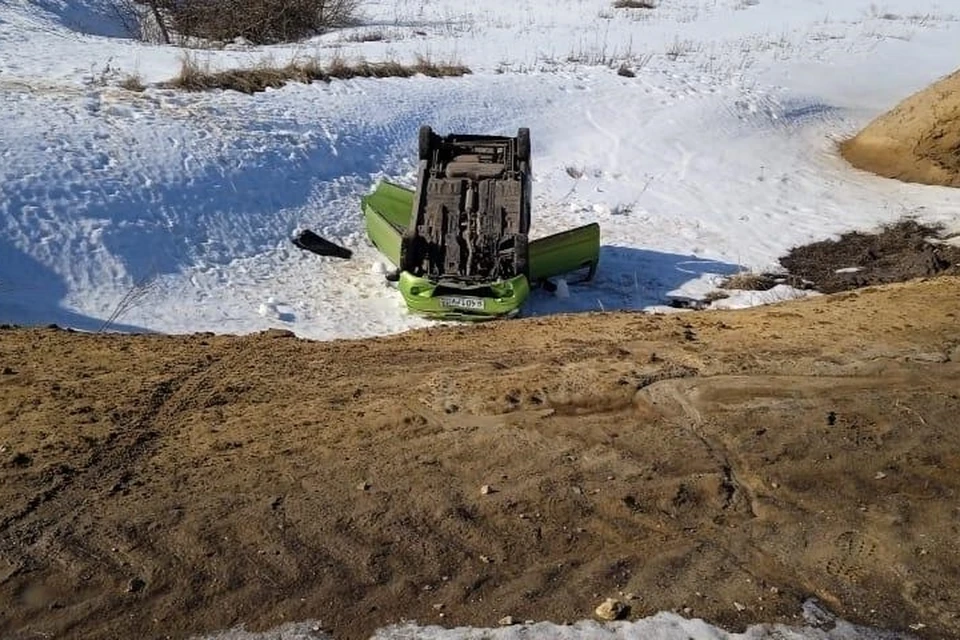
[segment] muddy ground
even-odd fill
[[[943,228],[924,224],[915,220],[905,219],[871,232],[854,231],[843,234],[838,238],[819,241],[791,249],[779,262],[790,275],[788,279],[795,285],[809,286],[822,293],[833,293],[864,287],[944,274],[960,275],[960,245],[949,243],[957,237],[945,233]],[[777,280],[768,277],[771,285]]]
[[[563,622],[589,617],[603,598],[632,593],[630,618],[670,609],[736,629],[757,621],[799,622],[800,603],[810,596],[852,621],[934,637],[960,636],[960,277],[944,277],[743,311],[690,313],[671,316],[588,314],[426,330],[378,340],[318,343],[275,332],[245,337],[83,335],[55,329],[4,329],[0,340],[0,637],[184,637],[242,624],[261,630],[289,621],[317,619],[338,638],[358,638],[401,618],[446,625],[494,626],[502,617]]]

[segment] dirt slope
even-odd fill
[[[314,343],[279,334],[238,337],[93,336],[48,329],[0,332],[0,637],[183,637],[244,623],[253,630],[317,617],[340,638],[357,638],[402,617],[447,625],[495,625],[500,617],[562,621],[588,617],[603,598],[633,592],[631,617],[670,608],[736,628],[760,620],[796,621],[802,599],[815,595],[836,612],[863,623],[902,630],[921,622],[923,637],[960,636],[960,278],[946,277],[747,311],[656,317],[638,314],[570,316],[431,330],[371,341]]]
[[[889,112],[877,118],[856,136],[840,145],[842,154],[853,166],[885,176],[909,182],[960,187],[960,70],[906,99]]]

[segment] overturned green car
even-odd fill
[[[453,134],[441,137],[426,126],[420,128],[418,178],[414,190],[384,180],[360,200],[368,238],[396,268],[387,278],[396,283],[409,309],[433,318],[451,320],[481,320],[516,315],[534,287],[554,288],[551,278],[582,271],[584,280],[592,280],[599,261],[599,226],[594,223],[536,240],[529,240],[531,197],[529,129],[520,128],[516,137]],[[294,245],[320,255],[349,259],[352,252],[306,229],[292,237]]]
[[[533,241],[528,238],[530,223],[530,142],[528,129],[520,129],[516,137],[454,134],[440,137],[427,126],[420,129],[418,178],[416,188],[411,190],[385,180],[361,200],[367,234],[371,241],[397,269],[392,275],[409,309],[433,318],[453,320],[481,320],[516,315],[534,286],[551,286],[550,278],[581,271],[584,280],[593,278],[599,259],[599,226],[594,223]]]

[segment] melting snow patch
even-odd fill
[[[375,631],[372,640],[645,640],[653,638],[660,640],[687,640],[694,638],[701,640],[910,640],[911,635],[858,626],[835,617],[810,600],[803,607],[803,617],[807,626],[795,627],[779,624],[759,624],[748,627],[743,633],[732,633],[696,618],[685,618],[674,613],[662,612],[641,620],[604,623],[587,620],[570,625],[560,625],[544,622],[495,628],[421,626],[411,623],[391,626]],[[322,625],[314,620],[300,623],[291,623],[263,633],[252,633],[239,628],[205,636],[204,640],[330,640],[331,636],[322,631]]]
[[[710,306],[714,309],[740,309],[754,306],[781,302],[819,295],[819,293],[811,290],[802,290],[783,284],[779,284],[768,290],[762,291],[732,290],[725,291],[730,296],[714,301]]]

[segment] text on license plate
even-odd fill
[[[440,299],[441,304],[445,307],[459,308],[477,310],[483,310],[484,306],[484,302],[481,298],[457,296],[442,296]]]

